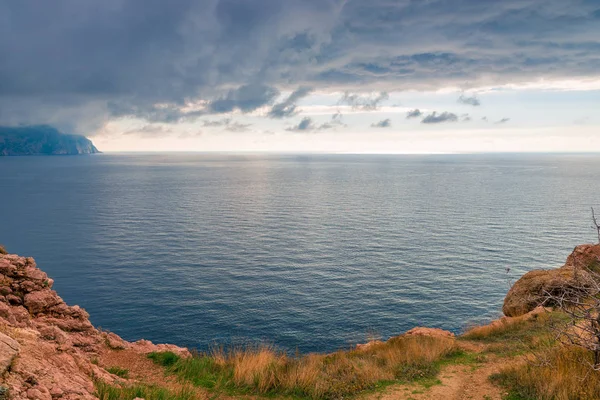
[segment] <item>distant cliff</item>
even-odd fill
[[[9,127],[0,127],[0,156],[37,155],[72,155],[100,153],[90,140],[83,136],[65,134],[50,126],[42,125],[37,126]]]

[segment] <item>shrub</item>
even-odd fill
[[[5,254],[9,254],[8,253],[6,249],[3,245],[0,244],[0,254],[7,255]]]

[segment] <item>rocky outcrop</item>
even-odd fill
[[[145,340],[129,343],[115,334],[98,330],[90,322],[88,313],[80,307],[67,305],[52,288],[53,280],[37,267],[33,259],[7,254],[0,254],[0,389],[9,391],[11,399],[21,400],[28,399],[50,400],[55,399],[73,400],[78,399],[95,399],[93,379],[101,379],[111,383],[118,378],[97,365],[98,356],[103,352],[118,349],[127,349],[142,354],[158,351],[172,351],[184,357],[189,355],[189,350],[172,345],[157,345]]]
[[[410,336],[421,336],[438,337],[453,338],[456,336],[452,332],[436,328],[419,327],[415,327],[406,332],[405,335]]]
[[[388,340],[392,340],[404,336],[425,336],[439,338],[443,338],[454,339],[455,337],[454,333],[444,330],[437,328],[415,327],[401,335],[393,337]],[[356,350],[365,351],[371,349],[372,347],[380,345],[386,343],[379,340],[373,340],[366,343],[356,345]]]
[[[581,282],[589,280],[592,273],[597,273],[600,268],[600,244],[593,245],[592,244],[577,246],[567,259],[566,263],[562,267],[552,270],[534,270],[525,274],[512,286],[504,300],[503,311],[505,315],[511,317],[523,315],[533,310],[539,306],[553,306],[548,302],[549,294],[558,295],[567,288],[581,285]]]

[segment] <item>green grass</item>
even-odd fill
[[[488,344],[487,352],[496,354],[502,356],[514,356],[522,354],[552,346],[555,342],[555,337],[556,327],[564,324],[568,321],[568,317],[564,314],[559,312],[550,312],[535,315],[530,318],[511,322],[496,326],[492,328],[476,328],[459,337],[459,340],[479,341]]]
[[[196,396],[190,391],[183,390],[180,392],[175,393],[160,387],[144,385],[110,385],[101,381],[95,381],[96,395],[100,400],[131,400],[137,397],[147,400],[195,400]]]
[[[179,361],[180,357],[176,354],[167,350],[166,352],[153,352],[148,354],[148,358],[154,361],[155,363],[164,367],[170,367]]]
[[[129,375],[129,371],[126,369],[115,366],[116,367],[112,367],[106,368],[106,371],[119,377],[126,379],[128,379]]]
[[[491,375],[489,378],[491,382],[508,390],[508,394],[502,398],[505,400],[537,400],[537,395],[532,387],[528,387],[521,384],[519,382],[515,375],[511,372],[502,372]]]

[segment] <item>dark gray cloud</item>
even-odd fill
[[[307,87],[300,87],[289,95],[284,101],[276,104],[272,107],[268,114],[269,118],[283,118],[295,116],[297,113],[297,101],[311,93],[311,89]]]
[[[460,86],[465,88],[542,79],[598,77],[600,61],[600,6],[596,0],[571,0],[566,8],[564,0],[505,0],[501,2],[463,0],[459,4],[445,0],[411,1],[363,0],[174,0],[169,2],[150,0],[71,1],[0,0],[0,54],[11,56],[0,57],[0,123],[51,123],[76,129],[92,129],[117,116],[135,116],[152,121],[181,122],[209,113],[246,112],[272,104],[280,91],[304,86],[322,90],[347,90],[353,93]],[[203,100],[207,104],[204,110],[186,111],[185,105]],[[290,104],[278,111],[295,113]]]
[[[332,115],[330,121],[317,125],[314,122],[312,118],[308,117],[303,118],[297,125],[291,127],[286,129],[287,131],[298,132],[307,132],[320,131],[340,128],[348,126],[342,121],[342,114],[338,112]]]
[[[467,105],[476,106],[480,106],[481,104],[480,100],[475,96],[470,96],[460,95],[460,96],[457,101],[459,103]]]
[[[229,90],[226,95],[210,102],[207,108],[209,113],[225,113],[238,110],[244,112],[251,112],[263,106],[272,104],[275,99],[279,94],[278,90],[270,86],[257,84],[243,85],[236,89]]]
[[[312,119],[309,117],[305,117],[296,125],[285,130],[290,131],[301,132],[304,131],[310,131],[316,129]]]
[[[421,122],[425,124],[435,124],[449,122],[454,122],[458,121],[457,115],[453,113],[447,112],[438,113],[434,111],[434,112],[426,116]]]
[[[388,92],[382,92],[375,94],[366,94],[368,95],[353,93],[346,92],[338,102],[340,104],[345,104],[350,106],[354,109],[358,109],[368,111],[372,111],[377,110],[381,102],[386,101],[389,97]]]
[[[371,124],[371,127],[382,128],[386,128],[391,127],[391,119],[385,119],[375,123]]]
[[[408,112],[406,118],[409,119],[413,118],[417,118],[423,115],[423,114],[419,109],[415,109]]]
[[[496,124],[502,124],[506,123],[510,121],[510,118],[502,118],[502,119],[496,122]]]

